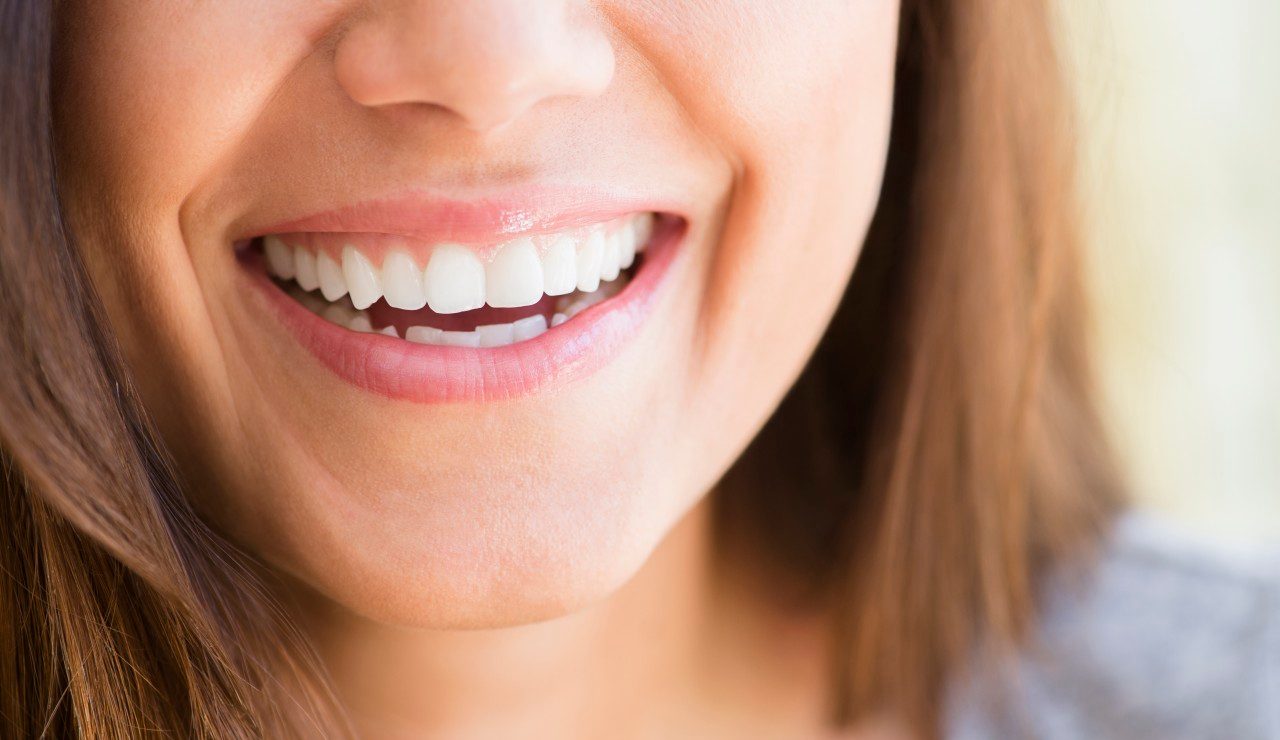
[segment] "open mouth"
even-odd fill
[[[264,231],[239,243],[238,254],[255,293],[301,345],[343,380],[384,396],[420,402],[479,401],[514,397],[601,367],[640,329],[688,227],[684,217],[651,210],[634,210],[593,221],[578,220],[564,228],[501,236],[504,241],[467,243],[432,240],[373,231],[301,230],[295,224]],[[494,219],[473,219],[490,229]]]
[[[465,347],[499,347],[530,340],[619,294],[639,269],[655,231],[656,213],[643,212],[550,234],[523,237],[479,248],[453,243],[423,244],[386,236],[318,233],[272,234],[255,240],[264,254],[266,268],[277,284],[312,313],[334,324],[356,332],[374,332],[420,344]]]

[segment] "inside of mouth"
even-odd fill
[[[557,326],[589,308],[617,295],[627,284],[643,262],[643,255],[637,255],[636,262],[611,281],[602,281],[597,290],[589,292],[578,290],[559,296],[545,295],[533,305],[510,308],[500,308],[489,306],[448,314],[433,311],[430,307],[408,310],[391,307],[383,297],[363,310],[356,309],[348,295],[330,302],[318,291],[305,291],[295,282],[272,278],[279,287],[309,310],[332,323],[357,331],[376,332],[411,339],[415,327],[455,333],[474,332],[479,328],[516,324],[539,315],[548,327]]]

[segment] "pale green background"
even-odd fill
[[[1065,51],[1078,88],[1084,185],[1097,313],[1095,322],[1109,419],[1139,501],[1182,522],[1206,536],[1237,541],[1280,538],[1280,230],[1280,0],[1059,0]]]

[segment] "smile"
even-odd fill
[[[283,281],[293,281],[292,294],[317,315],[355,331],[379,333],[425,344],[492,348],[530,339],[618,293],[626,284],[638,253],[643,253],[652,236],[655,213],[643,212],[609,222],[538,237],[520,237],[492,247],[487,261],[479,251],[463,245],[444,243],[413,250],[401,240],[353,239],[347,235],[323,234],[269,235],[262,240],[269,273]]]
[[[261,297],[309,352],[348,382],[388,397],[421,402],[473,401],[509,398],[546,387],[547,382],[575,377],[604,364],[638,329],[684,229],[684,219],[659,212],[641,210],[550,231],[505,235],[501,241],[462,243],[374,232],[278,231],[254,238],[239,252]]]

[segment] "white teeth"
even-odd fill
[[[622,270],[630,267],[653,231],[654,215],[647,212],[610,225],[598,224],[538,241],[546,247],[540,252],[533,239],[521,237],[500,246],[487,265],[468,248],[457,244],[438,244],[431,253],[425,272],[419,270],[414,258],[402,249],[389,252],[379,268],[354,245],[345,245],[338,260],[322,249],[314,253],[302,247],[291,248],[278,236],[267,236],[262,240],[269,272],[283,279],[294,279],[306,291],[320,290],[329,302],[348,294],[359,310],[385,297],[391,307],[414,311],[428,305],[438,312],[454,313],[489,305],[496,307],[520,307],[534,304],[544,295],[559,296],[578,290],[590,294],[603,282],[614,282]]]
[[[394,326],[387,326],[377,330],[373,328],[370,318],[364,311],[356,311],[350,308],[345,304],[330,304],[329,306],[317,312],[327,320],[345,327],[352,331],[366,333],[377,333],[398,338],[399,336]]]
[[[655,216],[650,211],[639,215],[631,221],[630,226],[633,231],[634,237],[633,244],[634,252],[642,252],[645,248],[652,237]]]
[[[611,281],[617,279],[620,271],[620,244],[621,232],[616,231],[605,237],[601,265],[601,281]]]
[[[544,315],[536,314],[510,323],[479,326],[472,331],[445,331],[431,327],[421,326],[410,327],[406,332],[405,337],[408,341],[423,344],[485,348],[500,347],[534,338],[545,332],[549,326]]]
[[[511,324],[513,328],[513,341],[518,342],[533,338],[543,333],[547,330],[548,326],[546,318],[541,314],[535,314],[535,315],[523,318],[516,321]]]
[[[479,347],[479,334],[474,331],[443,331],[440,336],[442,344],[449,346],[470,347]]]
[[[459,245],[447,244],[436,247],[431,256],[425,271],[423,280],[427,303],[434,312],[448,314],[479,308],[485,304],[485,267],[471,250]]]
[[[412,258],[407,253],[400,251],[392,251],[384,260],[381,271],[382,288],[387,302],[392,307],[407,310],[421,309],[426,303],[426,293],[424,289],[422,273]]]
[[[502,347],[536,338],[549,329],[548,319],[542,314],[534,314],[509,323],[480,326],[471,331],[447,331],[427,326],[414,326],[406,329],[403,339],[417,344],[482,348]],[[324,301],[318,296],[292,287],[288,292],[310,311],[330,322],[355,332],[379,334],[399,339],[402,338],[394,324],[375,329],[368,312],[354,309],[348,301],[332,303]],[[565,313],[557,313],[549,325],[556,326],[569,319]]]
[[[593,292],[599,287],[604,245],[604,235],[601,229],[595,228],[577,253],[576,264],[578,290],[585,292]]]
[[[412,342],[426,344],[444,344],[442,339],[443,331],[432,327],[420,326],[415,326],[407,329],[405,335],[405,339]]]
[[[505,244],[494,256],[485,271],[485,288],[487,303],[494,307],[519,307],[531,305],[542,298],[544,285],[542,266],[536,249],[530,239],[518,239]]]
[[[510,323],[480,326],[475,329],[480,347],[491,347],[504,346],[510,344],[514,341],[514,326]]]
[[[292,279],[296,276],[293,252],[279,237],[269,236],[264,239],[263,246],[271,273],[282,279]]]
[[[562,314],[569,318],[617,294],[623,286],[620,282],[612,282],[603,284],[595,291],[585,294],[562,297],[556,304],[556,310],[558,314]]]
[[[319,280],[315,256],[309,251],[301,247],[294,249],[295,280],[302,289],[309,292],[316,290],[319,286]]]
[[[342,249],[342,271],[346,281],[352,303],[358,309],[364,309],[382,297],[382,289],[380,277],[368,259],[350,244]]]
[[[577,288],[576,251],[574,239],[567,235],[562,235],[553,242],[542,255],[541,259],[544,281],[544,290],[547,295],[556,296],[570,293]]]
[[[326,300],[333,302],[347,294],[347,284],[341,268],[327,253],[322,251],[317,257],[316,266],[321,291]]]
[[[544,295],[564,295],[574,291],[593,292],[601,283],[614,281],[623,269],[629,268],[651,238],[655,215],[646,213],[609,225],[598,224],[548,239],[541,254],[531,238],[519,238],[500,246],[487,266],[468,248],[455,244],[436,245],[423,273],[412,256],[403,250],[390,251],[379,269],[354,245],[345,245],[336,260],[323,250],[314,253],[302,247],[289,247],[279,236],[264,236],[263,245],[269,272],[283,279],[294,279],[306,291],[320,290],[330,302],[348,294],[359,309],[385,296],[390,306],[413,311],[430,304],[434,310],[450,313],[473,309],[485,304],[497,307],[530,306]]]
[[[636,242],[635,244],[634,230],[628,226],[621,232],[623,237],[619,239],[619,266],[621,270],[629,269],[634,263]]]
[[[375,330],[365,309],[384,297],[390,307],[411,312],[429,306],[435,313],[450,314],[491,306],[500,308],[531,307],[547,295],[560,297],[550,321],[539,312],[510,323],[480,326],[471,331],[447,331],[425,326],[408,327],[403,338],[415,343],[467,347],[498,347],[531,339],[618,293],[627,282],[620,273],[634,264],[636,254],[644,250],[656,224],[653,214],[641,214],[626,220],[589,226],[549,237],[517,238],[499,246],[487,263],[468,247],[457,244],[436,244],[423,271],[410,253],[399,248],[388,251],[379,268],[354,244],[344,245],[338,260],[328,251],[289,246],[278,236],[264,236],[262,243],[268,272],[276,277],[297,281],[290,293],[317,315],[354,331],[400,337],[394,325]]]

